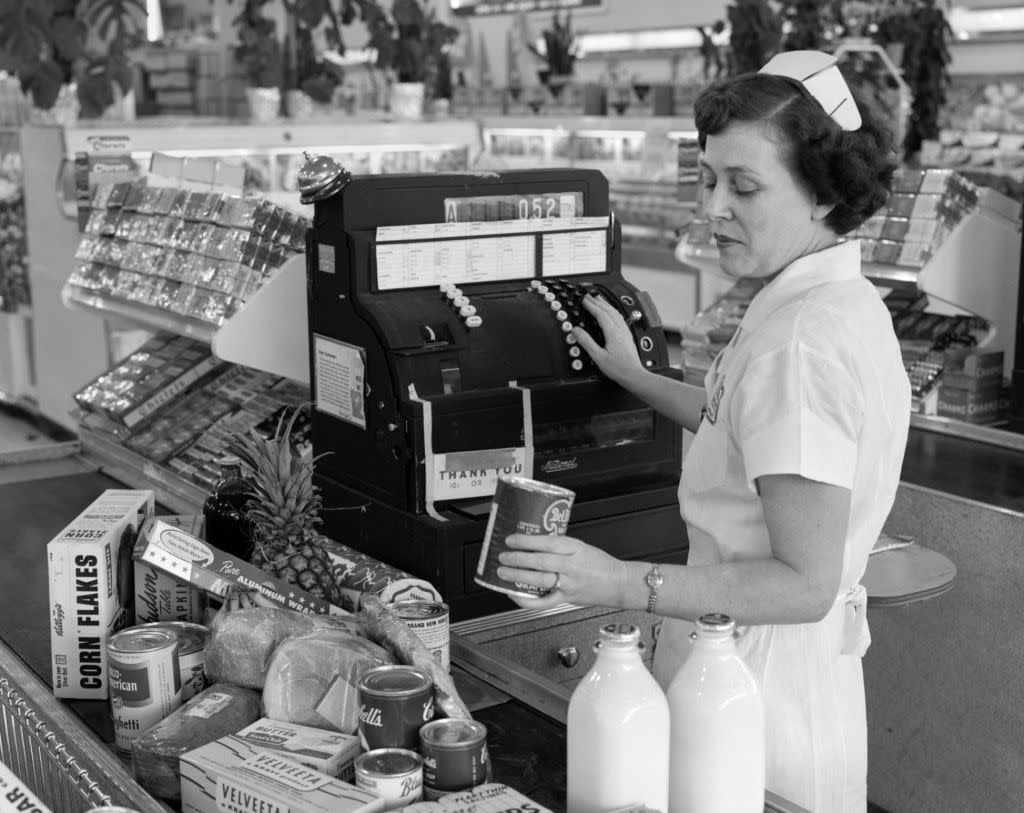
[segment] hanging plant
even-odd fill
[[[727,7],[727,15],[731,29],[730,48],[733,55],[732,63],[736,73],[756,72],[777,52],[780,46],[782,30],[781,18],[771,9],[766,0],[740,0]]]
[[[99,37],[102,42],[109,44],[116,44],[123,50],[144,40],[146,32],[147,9],[145,0],[80,0],[80,16],[85,25]]]
[[[0,0],[0,51],[5,52],[8,63],[0,67],[18,74],[35,66],[40,60],[45,47],[49,45],[51,40],[50,26],[54,10],[54,0]]]
[[[907,20],[909,31],[903,55],[902,68],[905,79],[911,90],[913,98],[907,135],[904,144],[905,156],[910,157],[919,151],[924,140],[937,139],[939,134],[939,116],[946,99],[946,94],[950,81],[948,66],[951,60],[948,44],[953,35],[942,9],[935,6],[934,0],[920,0],[909,12]]]

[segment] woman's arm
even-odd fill
[[[772,475],[757,479],[772,550],[772,558],[699,566],[664,565],[656,612],[660,615],[691,620],[706,612],[724,612],[741,624],[810,623],[821,619],[830,609],[839,590],[850,502],[850,490],[791,475]],[[543,608],[564,602],[646,610],[649,592],[644,580],[651,563],[622,561],[580,541],[566,537],[539,537],[516,535],[508,540],[516,552],[503,554],[498,576],[550,588],[559,574],[559,589],[540,599],[516,599],[522,607]]]
[[[586,295],[583,300],[584,307],[594,316],[605,337],[605,346],[600,346],[583,328],[575,328],[574,334],[580,344],[606,376],[688,431],[695,432],[699,426],[701,410],[707,404],[704,389],[650,372],[641,362],[631,333],[620,312],[603,298]]]

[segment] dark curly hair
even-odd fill
[[[695,119],[700,147],[704,149],[708,136],[721,132],[733,121],[762,122],[781,140],[790,168],[822,205],[835,205],[824,221],[836,234],[844,234],[856,228],[884,205],[891,190],[893,173],[897,165],[891,132],[864,101],[854,96],[862,118],[862,127],[856,131],[844,131],[798,81],[786,77],[756,73],[746,73],[717,82],[701,93],[695,104]]]

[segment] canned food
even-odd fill
[[[522,477],[499,477],[492,505],[474,581],[489,589],[515,596],[534,597],[544,595],[548,590],[535,585],[507,581],[498,577],[499,555],[507,550],[506,539],[511,534],[544,535],[565,535],[575,494],[570,490]]]
[[[397,615],[413,630],[424,645],[441,665],[445,672],[450,672],[449,607],[442,602],[424,601],[396,601],[392,606]]]
[[[168,629],[175,633],[178,639],[178,660],[182,686],[182,702],[186,702],[201,691],[206,688],[205,667],[205,650],[212,637],[210,630],[202,625],[180,621],[162,621],[140,625],[136,628]]]
[[[432,679],[426,672],[415,667],[402,665],[385,665],[367,671],[358,682],[360,708],[358,730],[363,749],[368,751],[383,748],[396,748],[415,749],[419,743],[419,728],[434,717],[434,696]]]
[[[179,707],[182,701],[182,691],[177,653],[178,637],[174,632],[164,629],[128,628],[110,637],[107,645],[112,713],[115,732],[115,745],[118,750],[130,752],[135,739]]]
[[[422,799],[423,787],[423,759],[412,750],[393,748],[383,748],[369,751],[358,756],[354,762],[356,782],[357,787],[367,790],[386,802],[385,810],[392,810],[400,808]]]
[[[448,718],[435,720],[424,725],[420,731],[421,751],[424,763],[424,793],[427,800],[435,800],[448,793],[470,789],[488,781],[490,770],[486,739],[486,727],[478,721]]]

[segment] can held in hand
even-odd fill
[[[424,767],[424,795],[427,800],[435,800],[448,793],[470,789],[488,781],[491,773],[486,741],[487,729],[482,723],[471,720],[444,718],[425,724],[420,730],[421,751]]]
[[[434,717],[434,692],[432,679],[426,672],[415,667],[403,665],[385,665],[367,671],[358,682],[360,708],[358,729],[362,747],[368,751],[383,748],[416,749],[419,744],[419,728]]]
[[[115,732],[115,747],[122,752],[130,752],[135,739],[179,707],[183,701],[178,658],[178,635],[166,629],[128,628],[110,637],[107,645],[112,713]]]
[[[407,749],[391,748],[383,748],[369,751],[358,756],[354,761],[355,777],[357,787],[367,790],[386,802],[385,810],[394,810],[423,799],[423,761],[419,754]]]
[[[492,505],[474,581],[489,589],[515,596],[536,597],[544,595],[548,590],[534,585],[507,581],[498,577],[499,556],[508,549],[505,543],[508,536],[514,534],[539,535],[565,535],[575,494],[570,490],[522,477],[499,477]]]
[[[399,601],[391,605],[394,611],[415,633],[420,640],[446,672],[450,672],[450,652],[449,609],[447,605],[441,602],[425,601]]]
[[[140,625],[136,628],[168,629],[176,634],[178,639],[178,660],[182,686],[182,703],[186,702],[206,688],[205,665],[205,651],[212,637],[210,630],[206,627],[195,623],[178,621],[161,621]]]

